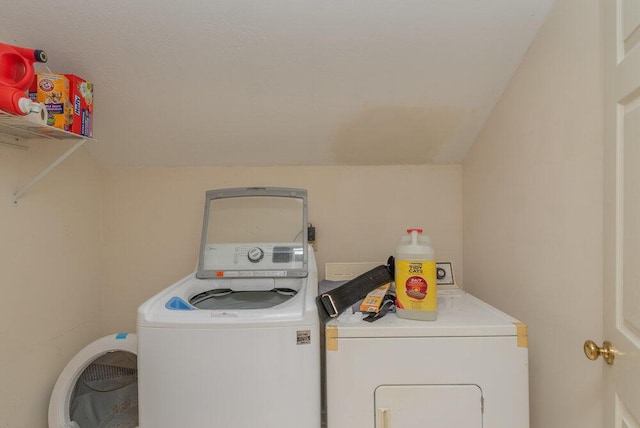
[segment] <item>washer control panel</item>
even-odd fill
[[[250,270],[261,269],[292,269],[302,265],[304,255],[301,243],[251,243],[217,244],[208,244],[205,248],[205,266],[209,265],[214,266],[214,260],[216,269]]]
[[[302,261],[303,255],[301,246],[285,245],[261,244],[261,246],[255,246],[251,247],[243,246],[239,246],[235,248],[235,254],[234,261],[239,262],[241,257],[246,253],[246,257],[248,261],[255,264],[261,262],[266,259],[267,263],[269,261],[274,264],[289,263],[296,261]]]

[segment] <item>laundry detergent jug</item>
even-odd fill
[[[47,62],[47,54],[42,50],[37,50],[19,47],[6,44],[0,43],[0,110],[19,115],[24,115],[34,112],[39,112],[41,107],[38,103],[30,100],[25,91],[29,88],[34,79],[35,73],[33,65],[34,62]]]
[[[422,235],[423,229],[407,229],[407,235],[403,235],[395,251],[395,277],[396,299],[396,312],[398,317],[419,320],[437,320],[437,298],[435,253],[427,236]]]

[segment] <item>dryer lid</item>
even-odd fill
[[[206,192],[204,218],[197,274],[197,278],[270,277],[306,277],[308,257],[307,252],[307,192],[303,189],[271,187],[249,187],[212,190]]]

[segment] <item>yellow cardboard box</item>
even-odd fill
[[[362,302],[360,306],[360,311],[364,313],[378,313],[383,302],[385,296],[390,287],[391,283],[387,283],[369,292],[365,298]]]
[[[49,114],[48,124],[57,128],[69,131],[71,118],[73,111],[69,96],[69,82],[66,76],[62,74],[57,74],[37,73],[36,77],[37,83],[37,101],[45,104]]]

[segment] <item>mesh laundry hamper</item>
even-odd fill
[[[137,339],[135,335],[120,334],[104,337],[90,344],[74,357],[61,374],[52,393],[49,409],[49,428],[133,428],[138,427]]]

